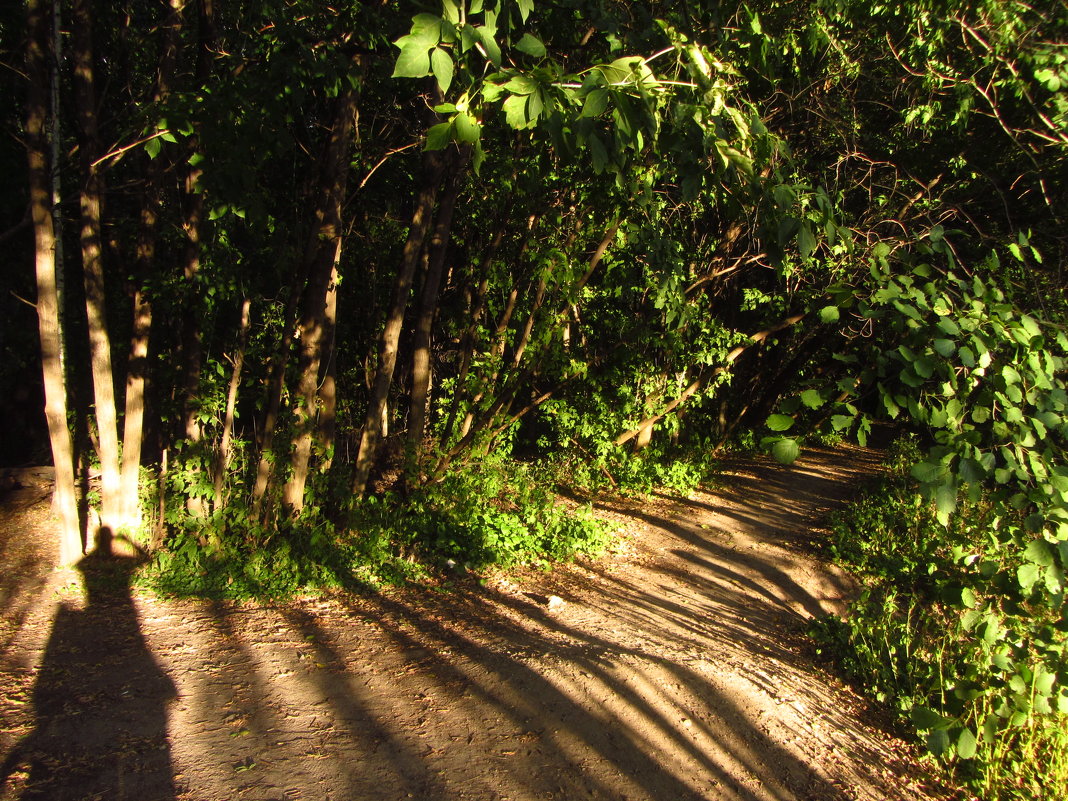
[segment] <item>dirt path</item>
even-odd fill
[[[807,554],[814,525],[861,476],[875,468],[872,452],[812,452],[789,470],[758,460],[734,462],[723,492],[607,509],[627,530],[620,551],[594,564],[465,584],[459,592],[393,590],[377,596],[309,601],[268,608],[134,597],[125,589],[126,565],[113,564],[110,582],[90,581],[85,602],[76,573],[47,572],[40,544],[49,534],[40,506],[6,512],[0,539],[2,617],[0,799],[39,799],[324,801],[604,799],[613,801],[907,799],[941,798],[921,781],[904,746],[878,727],[876,713],[822,669],[802,630],[808,617],[838,609],[849,580]]]

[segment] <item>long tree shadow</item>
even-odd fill
[[[97,548],[76,565],[83,577],[86,599],[83,609],[64,602],[56,613],[33,693],[36,727],[8,756],[0,771],[0,786],[24,799],[49,799],[55,801],[96,798],[118,801],[164,801],[175,798],[167,730],[167,704],[176,692],[171,679],[161,671],[142,634],[130,587],[131,577],[143,558],[114,555],[111,533],[103,528],[97,535]]]

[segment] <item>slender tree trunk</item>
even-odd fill
[[[328,344],[326,312],[332,276],[336,276],[336,267],[341,245],[341,214],[350,165],[349,153],[356,121],[358,93],[354,88],[349,88],[339,97],[332,129],[321,160],[316,224],[313,228],[307,251],[308,276],[299,328],[299,378],[296,428],[290,463],[290,477],[283,491],[283,504],[291,514],[298,513],[303,507],[305,486],[310,468],[312,444],[315,432],[319,376],[324,344]]]
[[[150,298],[141,286],[134,286],[132,299],[133,325],[126,382],[120,487],[122,524],[132,528],[139,526],[142,520],[139,495],[139,478],[143,439],[145,407],[145,391],[153,311]],[[155,267],[155,261],[161,201],[162,168],[159,159],[150,159],[148,163],[136,252],[136,281],[143,282]],[[155,103],[163,102],[169,95],[177,63],[183,10],[187,0],[170,0],[160,52],[154,96]]]
[[[61,69],[63,46],[62,17],[62,0],[52,0],[52,44],[49,95],[51,107],[51,117],[48,122],[48,133],[51,156],[52,210],[56,280],[56,290],[61,315],[65,307],[65,269],[62,200],[62,168],[61,157],[62,135],[61,90],[62,78]],[[60,327],[60,357],[65,369],[67,346],[65,329]]]
[[[518,286],[513,285],[494,332],[493,344],[490,351],[493,360],[503,359],[507,346],[507,332],[516,308],[519,292]],[[469,433],[474,422],[475,414],[475,408],[485,396],[485,386],[495,383],[500,374],[499,366],[490,378],[483,384],[483,388],[472,398],[460,428],[460,440],[465,439]],[[521,260],[529,245],[531,233],[538,219],[538,215],[533,214],[528,217],[526,233],[521,243],[517,257],[517,261]],[[435,473],[439,472],[443,465],[439,464],[435,469]]]
[[[128,527],[138,527],[142,521],[139,499],[139,475],[143,438],[143,429],[145,406],[145,389],[149,343],[152,320],[152,307],[143,290],[137,287],[133,301],[133,328],[126,386],[122,462],[120,476],[121,524]]]
[[[442,441],[446,443],[451,440],[457,415],[465,393],[464,388],[477,344],[478,328],[486,309],[486,298],[489,286],[489,271],[493,260],[500,248],[507,230],[507,222],[511,209],[511,198],[497,222],[496,233],[483,255],[478,272],[480,277],[471,309],[468,326],[461,341],[461,360],[449,413],[443,432]],[[532,215],[531,220],[537,219]]]
[[[199,419],[198,401],[202,366],[202,339],[199,316],[197,310],[195,285],[200,269],[200,248],[204,201],[203,193],[196,190],[201,172],[199,168],[189,165],[183,180],[182,194],[184,209],[182,226],[186,237],[182,265],[186,297],[184,303],[181,338],[182,362],[183,434],[190,442],[200,442],[202,429]]]
[[[429,152],[424,157],[424,167],[420,190],[417,196],[409,232],[398,271],[391,304],[380,340],[378,365],[362,433],[353,476],[352,489],[354,495],[362,496],[366,488],[381,437],[381,423],[396,364],[399,340],[415,271],[432,218],[437,191],[442,171],[441,159],[439,153]]]
[[[428,263],[421,295],[419,316],[416,322],[412,366],[412,387],[408,417],[407,446],[408,455],[416,471],[421,460],[431,380],[431,347],[433,320],[437,309],[440,282],[450,240],[453,215],[462,184],[470,149],[466,147],[453,165],[448,186],[440,201],[428,249]]]
[[[26,58],[28,82],[27,95],[26,142],[31,212],[35,237],[35,265],[37,288],[37,307],[45,399],[45,410],[55,470],[54,503],[61,519],[60,564],[72,564],[83,553],[75,493],[72,443],[67,421],[66,385],[62,363],[61,330],[56,274],[54,229],[52,216],[47,134],[49,83],[48,57],[50,28],[44,0],[27,0],[28,35]]]
[[[723,364],[711,370],[703,370],[693,382],[689,385],[659,413],[645,418],[634,428],[619,435],[613,443],[617,445],[621,445],[641,435],[644,430],[650,428],[681,405],[706,386],[711,379],[729,370],[731,365],[748,349],[763,342],[770,336],[795,324],[804,318],[804,313],[788,317],[769,328],[751,335],[748,343],[736,347],[729,352]]]
[[[183,217],[182,226],[186,237],[182,267],[185,281],[181,339],[181,386],[183,406],[182,426],[184,438],[193,445],[202,441],[203,429],[200,419],[200,386],[203,364],[202,324],[197,287],[201,264],[201,243],[204,218],[205,194],[198,185],[202,170],[186,159],[182,190]],[[209,82],[216,35],[212,0],[198,0],[198,44],[196,73],[197,83],[202,87]],[[203,516],[206,511],[205,499],[197,494],[187,497],[187,510],[195,516]],[[199,136],[193,135],[189,145],[190,155],[196,154],[199,147]],[[187,467],[194,472],[200,471],[194,462]]]
[[[94,161],[100,151],[96,108],[97,104],[92,45],[92,17],[89,0],[75,0],[73,7],[73,32],[74,92],[78,114],[83,187],[81,193],[81,245],[95,407],[101,468],[101,527],[117,533],[121,520],[118,424],[111,347],[106,315],[106,293],[101,240],[103,179]]]
[[[249,333],[251,300],[247,298],[242,303],[238,342],[232,362],[233,368],[229,385],[223,427],[214,470],[214,496],[213,511],[218,512],[224,504],[224,487],[225,477],[231,460],[232,452],[231,440],[236,409],[236,403],[248,341]]]
[[[294,317],[299,299],[303,277],[294,280],[284,312],[282,333],[273,357],[267,392],[267,402],[263,420],[256,480],[254,485],[252,497],[252,507],[254,514],[259,515],[272,473],[275,456],[273,447],[281,406],[281,401],[285,384],[285,375],[289,360],[295,333]]]
[[[342,238],[339,236],[324,311],[324,335],[323,358],[325,363],[322,379],[318,390],[319,408],[318,422],[316,432],[317,444],[322,455],[322,470],[328,472],[333,464],[336,430],[336,409],[337,405],[336,386],[336,346],[338,266],[342,249]]]

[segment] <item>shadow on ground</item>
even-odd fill
[[[787,801],[793,799],[916,799],[928,797],[913,779],[908,761],[863,721],[864,707],[816,668],[803,634],[804,620],[828,610],[846,585],[801,552],[806,528],[826,507],[843,478],[830,456],[822,464],[802,463],[808,474],[771,472],[758,463],[743,465],[727,494],[614,510],[629,526],[629,554],[553,573],[462,583],[452,592],[410,591],[301,602],[275,607],[130,597],[128,582],[132,563],[84,564],[88,600],[83,609],[61,604],[42,656],[32,699],[34,728],[15,743],[4,741],[5,779],[0,798],[252,799],[258,801],[397,799],[516,801],[555,799]],[[554,607],[538,601],[552,594],[564,599]]]

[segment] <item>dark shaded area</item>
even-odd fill
[[[22,784],[18,798],[57,801],[92,798],[164,801],[175,797],[171,768],[166,704],[176,693],[175,685],[160,669],[143,638],[129,583],[142,558],[112,555],[110,534],[105,530],[98,535],[96,551],[82,559],[77,566],[83,578],[87,602],[82,610],[63,603],[57,612],[33,692],[36,727],[4,760],[0,781]]]

